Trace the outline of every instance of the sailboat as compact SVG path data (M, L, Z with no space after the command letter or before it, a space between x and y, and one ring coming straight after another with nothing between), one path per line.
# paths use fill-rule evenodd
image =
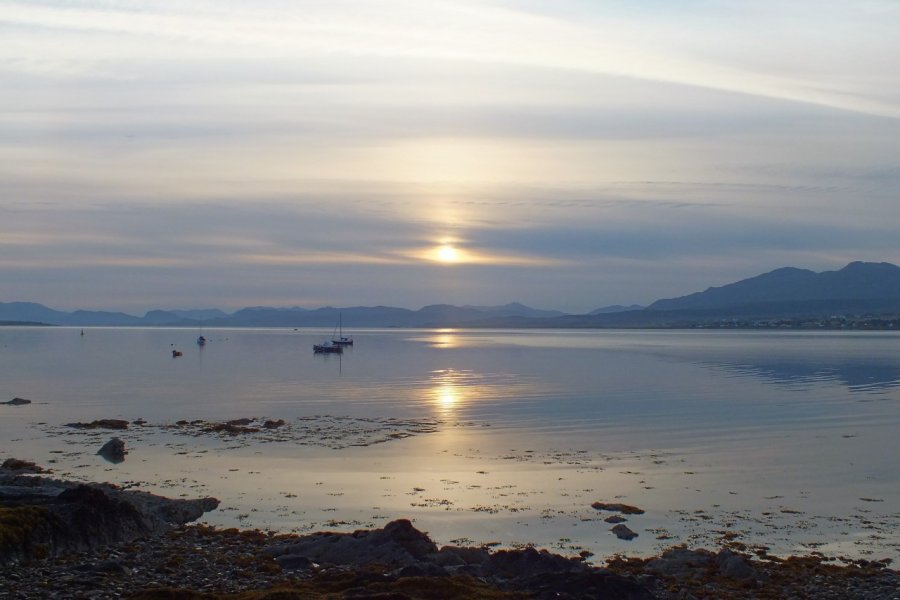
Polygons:
M313 344L314 354L326 354L331 353L342 354L343 350L343 346L326 341L321 344Z
M353 346L353 340L351 337L347 337L343 336L342 327L342 314L339 314L339 322L337 330L339 335L335 336L333 332L333 334L331 342L333 345L341 347L346 346Z

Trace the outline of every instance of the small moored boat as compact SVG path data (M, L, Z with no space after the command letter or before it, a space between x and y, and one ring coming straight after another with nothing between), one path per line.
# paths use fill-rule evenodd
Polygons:
M314 353L317 354L333 353L340 354L343 352L343 347L340 345L336 345L332 342L327 341L320 344L313 344Z
M342 315L339 314L338 334L336 337L333 332L331 343L334 345L341 346L353 346L353 339L350 337L343 336L342 327Z

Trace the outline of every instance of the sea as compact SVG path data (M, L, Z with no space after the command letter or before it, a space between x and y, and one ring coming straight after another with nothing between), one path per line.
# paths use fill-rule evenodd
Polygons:
M312 345L331 338L331 330L4 327L0 329L0 403L19 396L33 402L18 406L0 404L0 461L10 457L33 461L63 478L114 483L124 487L184 498L215 496L222 504L202 519L212 525L288 533L379 527L396 518L407 518L439 543L512 547L534 546L599 563L613 555L646 556L678 544L711 548L731 543L753 552L781 555L818 553L837 560L900 558L900 332L364 329L350 332L355 342L341 354L314 355ZM125 441L128 452L123 463L106 460L96 451L113 436ZM128 420L127 430L75 427L99 419ZM610 516L620 516L637 537L622 540L611 531ZM602 506L625 503L644 512L623 516Z

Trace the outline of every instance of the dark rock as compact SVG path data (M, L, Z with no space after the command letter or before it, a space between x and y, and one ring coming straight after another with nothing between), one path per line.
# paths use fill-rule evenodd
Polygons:
M653 596L632 578L594 567L576 558L569 558L530 547L519 550L502 550L492 553L486 549L445 546L438 551L426 534L414 528L407 519L388 523L383 529L350 533L315 533L272 546L268 550L283 568L305 568L313 563L331 565L354 569L354 576L365 574L381 577L380 582L405 578L417 578L423 581L434 578L449 582L458 576L466 576L465 581L477 580L500 586L507 591L524 593L529 597L562 600L612 598L627 600L652 600ZM389 595L374 596L368 591L359 590L360 597L349 592L341 597L389 598L409 597ZM384 567L394 568L386 576L382 575ZM358 570L374 564L378 570ZM438 594L426 597L445 597Z
M468 565L461 557L454 553L450 552L445 552L442 548L442 550L428 557L429 561L443 568L454 568L454 569Z
M714 556L711 552L704 550L691 550L684 548L673 548L666 551L659 557L648 562L645 569L651 573L662 575L682 578L690 576L696 573L705 572L713 562Z
M521 550L501 550L490 554L488 558L481 566L481 571L484 576L497 577L505 579L517 579L547 573L564 573L582 571L588 568L583 562L551 553L545 550L537 550L531 546Z
M449 556L457 558L467 565L482 565L490 556L489 552L486 548L469 547L445 546L440 549L438 556ZM446 560L441 558L437 558L437 560Z
M607 523L616 524L626 522L628 520L619 515L613 515L603 520Z
M33 462L12 458L8 458L0 465L0 469L24 473L43 473L47 472L45 469L37 465Z
M592 600L596 599L635 600L654 600L655 596L646 588L630 577L625 577L611 573L603 569L593 569L572 573L543 573L519 582L516 587L527 591L531 597L542 599L577 599Z
M254 433L259 431L259 429L255 427L249 427L235 424L232 422L228 422L224 423L212 423L207 425L203 430L210 433L227 433L233 435L248 433ZM245 421L241 419L237 421Z
M30 404L33 401L18 397L16 397L11 400L0 404L10 405L14 406Z
M619 539L626 540L631 540L639 536L638 534L626 526L621 524L618 524L611 528L611 532L616 535Z
M292 554L279 556L275 559L279 566L284 570L309 570L313 568L315 564L311 560L306 557Z
M117 419L101 419L87 423L79 422L66 424L67 427L82 429L95 429L99 428L119 430L124 430L128 428L128 421Z
M126 576L131 575L131 569L126 566L121 562L116 560L106 560L94 565L93 565L91 570L98 573L102 573L112 575L121 575Z
M203 513L216 507L219 501L212 498L193 500L170 499L143 492L122 490L107 484L86 484L0 471L0 506L15 529L0 548L0 564L25 559L35 555L53 555L95 549L109 544L162 533L200 517Z
M250 425L254 420L250 418L240 418L232 420L226 422L226 424L236 426L245 426Z
M398 578L409 577L446 577L450 574L440 566L432 563L424 562L403 567L389 574Z
M374 545L394 544L404 549L414 558L421 559L430 554L435 553L439 550L432 540L424 533L418 530L406 519L399 519L389 523L381 530L374 530L367 536L370 543Z
M285 422L282 418L277 420L266 420L263 424L263 428L268 429L274 429L284 426Z
M630 515L635 515L644 514L645 511L635 506L619 503L607 503L595 502L591 505L595 510L618 512Z
M116 437L111 439L103 445L97 453L99 455L110 462L117 463L122 463L125 459L126 451L124 441Z
M276 557L283 555L292 555L303 556L316 563L355 566L363 566L375 563L394 568L400 568L426 562L436 562L431 560L438 554L436 545L430 540L426 534L414 528L409 520L401 519L387 524L383 529L357 531L349 534L326 532L313 534L270 548L270 552Z
M718 567L721 574L731 579L744 580L755 577L755 570L746 559L745 557L734 553L727 549L722 549L715 558L715 562Z

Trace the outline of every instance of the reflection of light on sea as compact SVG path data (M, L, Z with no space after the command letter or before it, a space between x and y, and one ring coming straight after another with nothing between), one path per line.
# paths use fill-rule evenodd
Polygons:
M431 385L428 391L429 401L435 405L442 414L446 416L453 414L465 401L464 382L465 374L452 369L432 371Z
M460 399L459 390L451 384L441 384L435 391L438 403L442 408L449 411L455 406Z
M430 405L443 418L468 418L471 411L479 404L484 406L493 405L492 411L503 410L503 405L539 397L546 397L548 391L545 387L537 385L531 377L510 373L483 373L466 369L447 368L431 371L420 396L423 403Z
M455 330L451 329L442 329L437 331L436 335L432 338L431 343L432 347L446 349L453 348L458 345L457 339L455 334Z

